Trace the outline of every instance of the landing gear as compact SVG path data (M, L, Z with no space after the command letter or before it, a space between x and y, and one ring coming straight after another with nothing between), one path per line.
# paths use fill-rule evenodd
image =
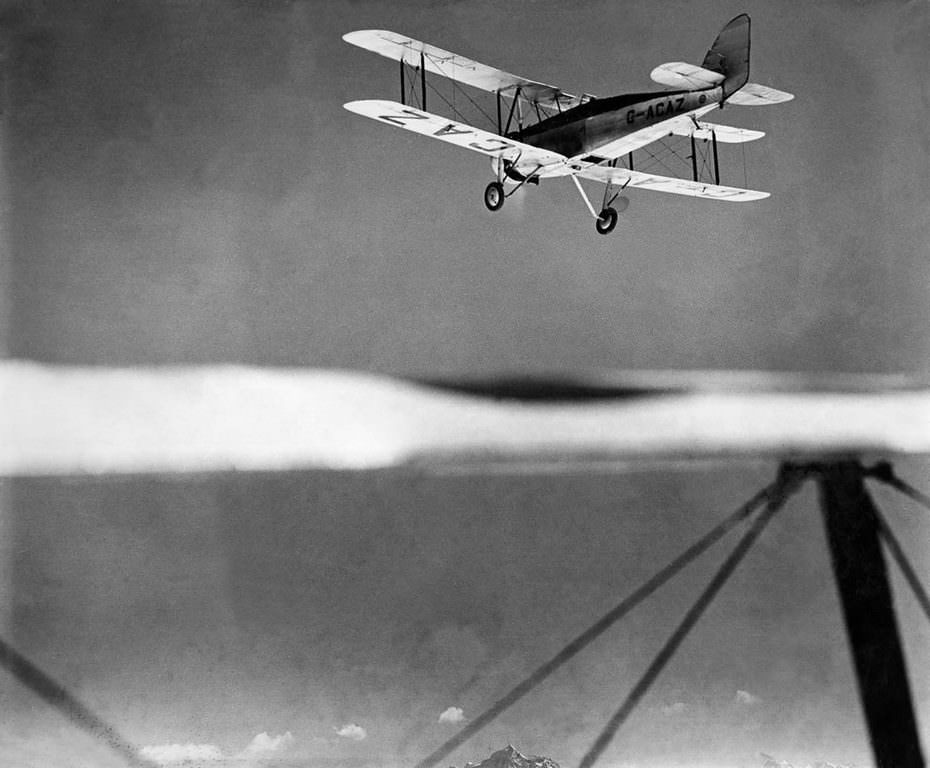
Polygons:
M497 180L488 184L484 192L484 202L487 208L491 211L498 211L503 205L505 197L504 190L502 183Z
M597 232L603 235L609 234L616 226L618 219L618 211L612 207L606 207L601 212L596 219L595 224Z
M629 204L629 199L619 194L629 183L629 179L610 197L611 185L609 181L606 186L601 210L598 214L581 185L576 175L572 173L571 177L591 215L595 218L595 225L598 233L604 235L608 234L614 230L618 221L619 212L625 211ZM616 202L617 208L613 207Z

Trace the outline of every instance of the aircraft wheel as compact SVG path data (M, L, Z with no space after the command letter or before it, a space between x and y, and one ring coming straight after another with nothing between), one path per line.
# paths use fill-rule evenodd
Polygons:
M492 211L497 211L503 206L505 198L503 185L499 181L494 181L487 185L484 194L484 201L487 208Z
M618 213L613 207L606 207L600 214L596 220L596 228L598 233L606 235L615 229L618 219Z

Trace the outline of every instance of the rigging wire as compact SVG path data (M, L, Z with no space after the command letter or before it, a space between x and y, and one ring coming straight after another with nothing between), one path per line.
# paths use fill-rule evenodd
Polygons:
M914 569L888 523L877 509L875 511L880 532L888 548L913 592L926 616L930 621L930 596L920 581ZM899 478L890 462L882 461L865 471L865 475L886 484L912 499L925 508L930 511L930 497Z
M609 744L618 730L635 708L690 631L754 543L772 517L778 512L806 475L802 468L783 467L773 492L768 495L765 509L755 520L750 528L743 536L695 602L644 673L579 763L579 768L591 768Z
M920 582L916 572L906 556L899 542L885 519L876 507L875 513L879 527L879 531L902 573L915 595L928 620L930 620L930 597Z
M660 165L671 174L674 175L675 171L672 169L651 151L648 147L645 146L641 148L654 161L653 165L648 165L644 168L639 170L650 170L656 163Z
M930 512L930 497L901 479L897 476L891 463L887 461L880 461L874 466L866 470L866 476L871 477L894 488L905 495L906 495Z
M495 124L495 120L483 110L479 104L465 91L458 84L454 74L454 66L452 74L448 74L440 64L438 59L430 57L433 64L439 72L440 76L448 78L452 85L452 98L454 103L456 87L490 123L488 124ZM454 104L450 104L457 119L463 119L456 110Z
M5 669L25 686L55 709L65 715L77 726L106 744L119 755L133 768L153 768L156 764L141 756L137 750L110 725L101 718L59 683L0 637L0 667Z
M473 720L464 728L416 764L415 768L433 768L458 747L531 691L629 612L705 551L738 524L754 514L760 505L770 501L780 486L780 481L776 480L757 493L628 596L596 622L566 645L555 655Z

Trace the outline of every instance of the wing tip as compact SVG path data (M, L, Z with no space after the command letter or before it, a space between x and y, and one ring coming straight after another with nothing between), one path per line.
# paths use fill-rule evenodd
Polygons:
M366 47L362 43L374 37L380 37L385 34L395 34L388 30L376 29L360 29L345 33L341 37L345 42L362 47Z

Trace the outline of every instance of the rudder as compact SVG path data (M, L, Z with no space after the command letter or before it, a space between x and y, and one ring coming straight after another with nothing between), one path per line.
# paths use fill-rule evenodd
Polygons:
M707 53L702 64L702 68L723 74L725 79L722 84L724 100L729 97L747 83L749 75L750 35L750 17L746 14L740 14L727 23L718 35L712 46Z

